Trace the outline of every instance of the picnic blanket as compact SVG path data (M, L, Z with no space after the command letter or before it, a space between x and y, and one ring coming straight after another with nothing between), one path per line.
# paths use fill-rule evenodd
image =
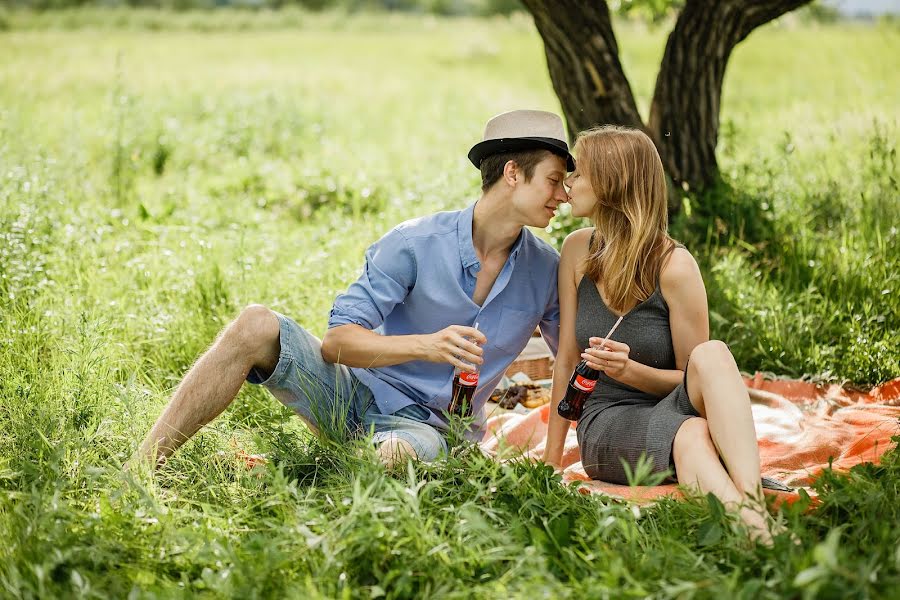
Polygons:
M820 385L794 380L766 380L758 374L745 380L749 389L760 452L762 474L799 489L810 485L830 462L835 471L845 471L862 462L877 463L885 451L892 447L891 437L900 434L900 377L866 392L853 390L837 385ZM545 405L526 414L506 413L492 416L487 422L487 432L481 444L484 451L499 458L505 456L504 449L518 450L528 457L540 458L544 449L550 405ZM573 423L568 433L562 460L564 482L581 481L580 492L601 493L637 502L649 502L665 495L682 496L676 485L640 486L631 487L590 480L583 469ZM766 494L774 497L776 506L782 502L791 503L800 498L798 490L790 492L765 490ZM814 498L814 491L806 490Z

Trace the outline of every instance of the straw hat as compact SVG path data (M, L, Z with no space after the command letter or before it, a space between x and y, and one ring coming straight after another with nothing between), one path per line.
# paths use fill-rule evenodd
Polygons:
M474 145L468 153L468 158L478 169L484 157L502 152L510 152L535 149L546 149L566 159L567 169L571 172L575 167L575 161L569 151L562 119L554 113L535 110L515 110L498 115L490 119L487 123L482 141Z

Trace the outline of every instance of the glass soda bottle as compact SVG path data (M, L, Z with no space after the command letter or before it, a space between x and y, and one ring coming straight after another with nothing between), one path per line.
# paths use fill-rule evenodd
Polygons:
M576 367L568 384L565 396L558 404L557 411L560 416L569 420L576 421L581 418L585 400L591 395L599 378L600 371L588 367L586 361L582 360ZM606 349L605 341L609 340L623 320L626 315L621 315L616 321L599 346L601 350Z
M454 372L452 388L451 402L449 408L449 413L463 418L470 418L473 413L473 397L478 385L479 377L479 371L476 364L476 369L473 373L457 367ZM478 329L478 322L473 328Z
M569 420L576 421L581 417L585 400L591 395L599 378L599 371L588 367L586 361L582 360L575 369L568 384L564 398L558 404L557 411L560 416Z
M477 388L479 377L479 372L469 372L458 369L454 377L452 389L452 397L449 412L454 415L464 418L468 418L472 416L473 412L473 401L474 393Z

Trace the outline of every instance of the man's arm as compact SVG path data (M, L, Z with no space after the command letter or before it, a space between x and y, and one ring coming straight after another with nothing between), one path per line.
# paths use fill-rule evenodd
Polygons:
M459 358L481 365L482 349L462 336L467 336L481 344L486 341L484 335L472 328L454 325L437 332L429 332L419 335L384 336L372 331L381 325L397 304L404 301L415 285L417 274L417 265L414 253L405 237L398 230L393 230L367 249L363 273L347 290L336 298L329 321L329 328L322 341L322 356L326 361L364 368L389 366L415 360L446 363L470 370Z
M483 363L482 350L478 345L465 339L464 336L470 337L482 344L486 341L483 334L470 327L454 325L431 334L392 336L384 336L354 323L335 327L326 332L322 346L322 356L327 361L353 367L372 368L388 366L416 360L451 364L469 371L475 371L461 361L460 357L479 366Z

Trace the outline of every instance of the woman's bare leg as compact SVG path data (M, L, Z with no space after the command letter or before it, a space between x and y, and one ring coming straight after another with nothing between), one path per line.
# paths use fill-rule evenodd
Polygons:
M719 341L710 341L696 347L691 354L687 375L689 399L700 415L707 420L710 436L722 459L734 485L741 494L756 499L762 499L759 450L750 405L749 396L734 359L726 345Z
M747 525L753 538L763 543L771 543L771 535L764 507L751 500L736 487L732 479L719 460L719 454L712 441L706 418L691 418L684 422L677 432L673 445L673 457L679 484L699 489L703 493L712 493L730 510L737 512L743 522Z

